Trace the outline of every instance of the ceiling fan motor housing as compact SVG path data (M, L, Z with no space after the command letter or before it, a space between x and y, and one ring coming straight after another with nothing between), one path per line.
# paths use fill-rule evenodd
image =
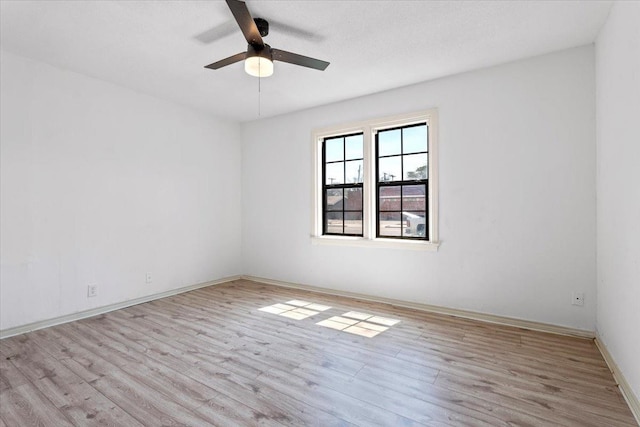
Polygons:
M247 50L246 57L261 57L269 59L271 61L273 60L272 49L270 45L266 44L262 47L249 44Z
M267 20L260 18L254 18L254 21L256 25L261 36L264 37L268 35L269 33L269 24Z

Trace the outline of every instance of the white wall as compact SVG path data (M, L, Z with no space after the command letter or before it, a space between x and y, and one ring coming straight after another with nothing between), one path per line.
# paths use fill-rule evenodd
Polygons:
M640 25L640 2L617 2L613 7L611 13L596 42L597 122L597 288L598 295L597 331L637 396L640 396L640 157L640 130L638 123L640 116Z
M595 323L595 126L594 47L588 46L424 83L374 95L243 125L242 177L243 187L243 245L244 273L255 276L384 297L502 315L594 331ZM435 253L399 250L312 245L310 237L311 185L311 129L424 109L437 106L440 117L440 250ZM570 304L572 290L586 292L586 305L581 308Z
M241 273L240 254L240 129L238 125L215 120L206 115L97 80L3 52L1 59L1 219L0 330ZM88 299L86 294L89 283L98 284L98 297ZM153 283L145 284L145 274L152 271Z

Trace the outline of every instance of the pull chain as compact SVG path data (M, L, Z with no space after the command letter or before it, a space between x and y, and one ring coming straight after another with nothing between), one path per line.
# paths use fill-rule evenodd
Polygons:
M258 111L260 117L261 115L261 77L259 77L258 99Z

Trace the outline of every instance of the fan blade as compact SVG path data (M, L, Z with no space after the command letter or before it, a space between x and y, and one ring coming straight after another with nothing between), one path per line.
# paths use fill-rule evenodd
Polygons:
M279 21L273 20L271 17L269 20L269 25L271 29L280 34L288 35L292 36L296 38L302 39L313 42L320 42L324 40L324 36L311 32L305 29L288 24Z
M222 24L214 27L213 27L194 36L193 38L204 44L210 44L226 37L236 32L238 27L234 20L230 20Z
M215 70L223 67L240 61L245 59L246 57L246 52L243 52L239 53L229 57L205 66L205 68L213 69Z
M238 28L236 21L232 19L215 27L212 27L192 37L203 44L210 44L226 37L236 32ZM269 24L270 30L275 30L279 33L312 42L321 42L326 38L323 36L298 27L270 19Z
M226 0L226 2L229 7L245 38L249 44L255 47L263 47L264 43L252 16L248 10L244 1L236 0Z
M273 60L276 60L319 70L325 70L330 63L328 62L305 56L289 52L276 49L272 49Z

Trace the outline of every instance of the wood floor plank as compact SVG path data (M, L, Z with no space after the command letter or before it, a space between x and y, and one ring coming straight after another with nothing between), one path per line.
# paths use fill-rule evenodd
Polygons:
M218 395L197 409L196 413L200 414L217 426L222 427L236 427L242 425L277 426L289 425L288 423L292 418L283 413L275 412L272 407L265 413L256 410L230 398L223 394Z
M61 412L76 425L121 425L125 424L133 426L140 425L124 411L93 388L54 358L49 356L45 349L32 340L26 338L20 342L21 352L14 355L11 359L13 364L30 379L32 384Z
M636 425L594 341L475 321L361 300L236 280L0 341L0 426L47 425L92 425L305 426L504 426L623 427ZM354 310L401 321L372 339L317 325L319 321ZM332 307L309 318L297 320L258 310L259 308L292 300L303 300Z
M89 383L94 387L144 425L165 425L188 426L206 425L208 421L169 398L119 370L114 370L111 374Z
M42 427L57 426L64 427L73 425L32 383L27 383L18 387L5 390L0 393L0 400L1 416L4 422L10 426L27 426Z
M92 352L85 347L94 343L85 343L84 347L82 344L83 337L77 337L75 340L73 335L68 336L60 332L67 330L65 324L30 334L30 338L39 345L62 364L88 383L108 375L112 370L117 369L116 365L108 361L103 358L106 354ZM97 348L101 348L98 344Z
M345 425L344 419L328 411L318 410L293 396L285 392L270 387L260 380L245 378L219 366L203 363L186 374L220 390L223 394L236 401L241 401L258 414L263 414L266 418L273 419L280 423L293 426L306 425Z
M475 350L471 347L461 345L459 351L443 347L430 341L428 346L424 346L420 340L414 344L413 350L422 357L426 354L441 354L445 361L460 362L467 368L474 365L480 368L491 367L497 372L502 372L511 383L531 384L536 385L545 391L553 390L560 388L565 392L585 394L581 398L588 401L598 380L587 371L579 370L568 376L572 366L566 366L569 362L557 360L554 356L546 358L535 352L530 355L524 355L520 352L505 352L501 350L486 352L482 350ZM595 399L599 402L612 400L617 402L617 394L611 393L613 390L610 377L604 383L602 390L608 392ZM573 382L562 381L566 378L572 378ZM456 369L444 365L441 369ZM468 358L470 354L474 354L473 360ZM540 372L544 372L544 378L540 378Z
M449 401L433 396L428 397L424 394L417 398L405 390L398 392L396 387L391 387L387 384L381 385L358 378L352 379L329 369L319 370L315 367L304 365L294 371L294 373L302 372L305 377L314 383L339 390L343 393L360 400L379 407L385 410L427 425L434 424L451 424L465 426L506 426L506 423L490 414L468 406L459 398Z
M11 361L5 357L0 360L0 391L5 390L11 388L15 388L27 383L28 379L19 371Z
M321 411L326 412L356 425L369 426L391 426L400 425L405 426L438 425L438 423L430 422L422 423L392 411L388 411L338 390L317 383L305 377L304 373L297 370L293 373L276 370L269 370L258 377L262 384L266 384L272 389L286 390L287 394L295 395L297 399Z
M429 399L435 403L449 407L465 406L469 409L476 410L495 417L506 422L507 425L532 426L553 425L534 415L525 413L504 405L498 406L494 405L492 400L475 398L471 399L465 394L437 386L432 383L423 384L414 380L407 381L406 378L394 378L388 379L378 370L372 371L365 367L358 375L362 380L375 383L380 386L391 388L400 393L403 393L419 399L425 399L427 395L432 395Z
M499 402L500 406L514 409L520 412L541 418L546 425L580 426L588 427L607 426L633 426L633 423L629 424L629 418L625 417L625 421L616 420L618 412L603 411L601 416L590 416L582 411L586 410L588 405L579 406L583 409L579 412L572 411L556 401L552 397L527 393L479 378L474 378L452 375L443 372L436 381L435 385L450 390L456 390L461 393L470 394L488 401Z
M588 396L596 395L599 400L615 402L619 402L620 394L611 377L603 382L595 381L587 375L577 376L567 376L563 370L558 373L553 373L547 370L533 369L527 369L522 361L517 367L510 369L510 380L524 384L536 384L548 391L560 391L581 394ZM500 358L514 361L518 359L513 357L513 352L500 352L495 350L486 352L482 349L474 349L460 345L460 349L466 349L466 351L485 355L492 358ZM431 339L427 340L439 345L452 346L455 348L455 344L438 339ZM530 354L536 356L535 351ZM449 372L457 372L449 370Z
M167 396L171 397L179 404L190 409L195 409L205 404L216 396L218 392L184 375L184 371L182 371L171 362L164 359L160 362L148 356L148 348L143 346L137 350L142 361L121 366L121 370L136 378L141 382ZM113 329L108 322L100 321L101 328L100 332L111 338L124 344L131 342L122 335L113 334ZM136 341L135 336L131 340ZM191 366L185 368L191 369Z

